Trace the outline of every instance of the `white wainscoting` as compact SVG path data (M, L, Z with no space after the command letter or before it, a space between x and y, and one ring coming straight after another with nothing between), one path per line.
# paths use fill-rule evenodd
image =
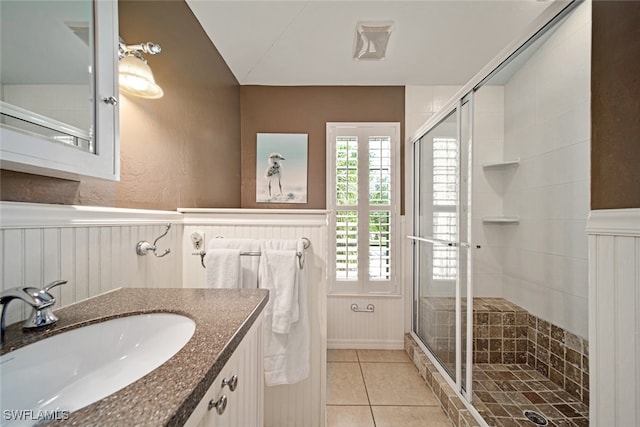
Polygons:
M396 349L400 350L404 348L405 318L405 302L403 296L386 297L347 296L330 295L327 301L328 339L327 346L331 349ZM375 308L374 313L362 312L355 312L351 310L351 304L357 304L360 309L366 308L368 304L373 304Z
M590 425L597 426L623 427L640 425L640 216L640 209L591 211L587 229L589 236L589 316L590 400Z
M180 209L184 216L184 227L183 250L184 255L183 278L185 287L205 287L205 272L198 255L188 255L194 252L191 240L191 233L197 232L205 236L205 248L208 241L213 238L293 239L306 237L311 241L311 246L305 253L309 282L309 307L311 338L311 366L309 378L297 384L265 388L265 427L323 427L325 423L326 355L326 297L327 211L311 210L258 210L236 209Z
M57 308L77 302L120 287L181 287L182 235L181 214L174 212L37 204L6 202L0 202L0 258L2 262L0 276L0 289L4 290L15 286L26 285L39 287L58 279L68 280L68 284L52 289L57 301ZM138 256L134 250L139 239L152 241L163 232L167 222L174 224L167 236L157 243L160 249L171 248L171 253L161 259L152 255ZM7 309L7 325L25 319L30 311L23 302L12 302Z
M327 347L331 349L404 349L404 334L410 331L411 325L411 291L410 286L407 282L411 280L411 241L404 237L408 234L406 216L401 216L400 225L401 229L398 240L401 253L398 259L402 270L398 278L400 282L400 295L394 296L340 295L329 295L327 301L327 316L328 334ZM370 304L374 305L374 313L351 311L351 304L357 304L360 309L364 309Z

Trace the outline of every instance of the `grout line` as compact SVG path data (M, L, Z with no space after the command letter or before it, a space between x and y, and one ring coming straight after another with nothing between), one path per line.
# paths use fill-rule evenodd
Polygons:
M358 361L358 366L360 371L364 386L366 395L367 395L367 399L370 407L371 405L371 403L367 386L362 368L362 364L359 362Z
M358 363L363 381L364 386L365 388L365 392L367 396L367 399L369 403L369 409L373 423L373 426L376 427L376 421L373 412L366 381L365 380L364 373L362 368L362 364L360 361L357 350L356 351L356 355L359 361Z

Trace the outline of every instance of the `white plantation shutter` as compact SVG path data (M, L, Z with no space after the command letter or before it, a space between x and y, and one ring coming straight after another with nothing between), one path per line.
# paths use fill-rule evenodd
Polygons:
M456 211L458 180L458 144L456 138L433 138L433 237L440 240L453 241L457 240L458 234L458 227ZM457 267L456 248L433 245L433 280L456 280Z
M400 198L399 189L399 124L368 124L327 124L327 207L332 211L331 220L332 243L330 247L331 293L366 294L394 294L398 292L395 264L398 256L395 244L398 231Z

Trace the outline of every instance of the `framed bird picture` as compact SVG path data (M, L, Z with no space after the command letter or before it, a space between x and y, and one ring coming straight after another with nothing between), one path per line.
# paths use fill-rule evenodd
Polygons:
M280 133L257 133L256 162L256 203L307 203L307 194L308 134Z

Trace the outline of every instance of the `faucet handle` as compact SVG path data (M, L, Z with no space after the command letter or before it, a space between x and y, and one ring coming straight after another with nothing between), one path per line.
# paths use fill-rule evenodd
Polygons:
M66 280L58 280L54 281L45 286L43 289L45 292L49 292L52 288L68 283L68 281Z
M48 304L40 307L33 307L31 315L23 324L23 329L32 329L54 324L59 318L52 312L53 306L56 302L56 298L48 292L53 288L67 283L67 280L57 280L50 283L38 292L39 296L44 299L48 298Z

